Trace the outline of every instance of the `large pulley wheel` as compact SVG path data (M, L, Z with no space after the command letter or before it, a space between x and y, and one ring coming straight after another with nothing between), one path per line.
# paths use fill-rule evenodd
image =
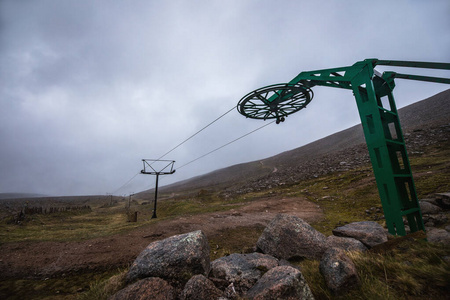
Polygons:
M302 109L313 99L313 92L307 87L301 84L292 84L286 83L267 86L251 92L243 97L239 102L237 106L238 112L249 118L266 120L269 119L276 119L277 124L284 121L285 117Z

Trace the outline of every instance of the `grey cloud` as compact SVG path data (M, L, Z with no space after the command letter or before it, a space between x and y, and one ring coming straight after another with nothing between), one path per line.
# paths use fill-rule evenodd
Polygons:
M100 1L48 1L1 1L0 6L0 157L0 192L30 192L58 195L85 194L102 194L115 191L141 169L141 159L158 157L235 105L243 95L261 86L288 81L301 71L345 66L366 58L436 61L449 61L450 46L448 13L450 6L445 0L429 3L401 1L383 1L371 4L358 1L321 3L301 1L226 1L163 2L153 1L118 2ZM289 117L282 125L268 127L181 170L164 181L180 180L232 164L259 159L297 147L360 122L351 92L317 87L314 100L307 109ZM175 159L179 166L266 123L246 119L234 111L209 128L168 155L166 159ZM397 102L400 107L422 99L447 88L443 85L400 82L395 91ZM151 187L153 180L140 175L116 193L122 194L134 192Z

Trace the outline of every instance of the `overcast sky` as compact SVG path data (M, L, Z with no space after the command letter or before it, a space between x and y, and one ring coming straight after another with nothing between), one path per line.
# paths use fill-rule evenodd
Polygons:
M0 8L0 193L19 192L51 195L128 194L154 187L155 176L137 175L142 168L141 159L159 157L237 104L241 97L258 87L289 81L300 72L346 66L367 58L444 62L450 62L450 0L418 1L359 1L265 1L249 0L223 1L62 1L33 1L1 0ZM357 108L351 91L320 87L315 87L313 100L308 108L290 116L280 125L272 124L165 177L161 184L167 184L231 165L265 158L303 145L359 123ZM165 157L176 161L175 168L263 125L264 121L247 119L234 110ZM448 85L398 80L394 94L399 108L446 90ZM449 73L425 70L421 74L450 77ZM400 72L418 72L412 68Z

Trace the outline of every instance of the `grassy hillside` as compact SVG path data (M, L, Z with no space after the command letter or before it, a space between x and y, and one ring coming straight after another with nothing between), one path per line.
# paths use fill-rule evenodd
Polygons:
M163 229L166 222L179 218L188 219L208 213L237 212L247 204L265 200L297 197L311 201L323 210L323 217L310 224L327 236L337 226L356 221L371 220L384 224L383 214L371 166L357 140L357 126L346 132L339 133L327 141L323 140L263 161L239 165L215 172L207 177L199 177L172 186L176 194L158 202L158 219L150 219L152 212L152 194L142 193L131 199L103 197L72 197L70 203L90 204L90 210L60 212L29 215L19 224L11 222L10 211L3 206L3 217L0 221L0 250L13 249L44 242L53 243L79 242L102 238L101 244L118 236L138 235L144 245L147 240L140 232L156 227ZM299 265L316 299L447 299L450 282L449 247L427 243L419 236L390 240L397 242L387 245L382 252L373 251L351 256L357 267L361 281L360 287L341 297L331 295L318 271L318 261L307 260L291 262ZM408 121L403 122L415 183L419 198L426 198L433 194L450 191L450 133L448 108L443 108L448 102L450 91L432 97L432 102L419 102L414 110L410 106L403 110ZM42 277L29 275L0 277L0 299L105 299L123 285L124 274L129 261L125 260L112 265L73 270ZM242 253L252 251L264 227L259 224L249 226L237 226L225 229L208 236L211 260L235 252ZM301 165L296 168L282 168L283 157L304 157L305 153L313 153L317 147L324 148L322 155L309 161L310 165ZM346 148L341 145L329 153L326 144L335 145L337 140L347 136L348 132L355 143ZM4 263L5 252L1 252L0 267L3 271L2 276L15 267ZM138 212L138 222L129 222L130 212ZM50 205L43 197L35 203ZM50 203L64 205L64 198ZM229 189L237 183L243 184L236 190ZM243 171L242 176L223 180ZM294 176L301 171L309 176ZM429 112L430 107L439 112L433 113ZM281 167L273 173L273 166ZM425 113L416 113L419 108ZM344 160L349 164L340 164ZM285 180L288 176L294 180Z
M311 224L317 229L328 236L335 227L354 221L375 220L383 224L382 211L377 212L381 207L370 165L342 172L337 172L316 178L259 192L254 192L237 196L224 202L219 193L205 191L184 197L161 201L158 210L158 219L149 219L151 211L151 203L142 205L142 200L131 203L131 209L140 211L142 215L137 223L127 222L126 207L127 201L118 202L111 206L105 205L92 206L92 212L74 213L69 212L52 215L32 217L21 226L3 223L0 226L0 243L7 243L13 241L54 241L81 240L121 233L125 233L140 227L151 226L169 219L234 209L243 204L269 198L294 197L305 197L323 208L325 219ZM362 282L362 287L350 293L352 299L417 299L421 298L446 299L446 290L449 286L450 271L448 263L443 259L450 254L449 248L412 239L404 242L402 247L393 248L382 254L370 252L351 256L358 268ZM51 299L63 299L80 297L84 299L102 299L121 286L120 280L114 284L110 282L120 278L125 271L117 266L113 266L104 271L68 274L44 281L29 279L10 279L0 282L0 291L13 291L18 296L14 299L36 299L51 295ZM450 142L437 145L428 146L424 152L411 155L411 162L420 198L434 193L450 191ZM250 251L264 228L260 226L231 228L209 238L212 259L232 253ZM300 265L316 299L336 298L328 292L322 277L317 271L318 261L305 260L292 263ZM375 208L374 213L366 214L367 210L371 211ZM341 298L347 299L348 295Z

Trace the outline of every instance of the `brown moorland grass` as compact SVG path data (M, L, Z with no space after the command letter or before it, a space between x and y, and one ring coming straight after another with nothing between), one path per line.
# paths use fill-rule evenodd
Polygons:
M215 194L200 193L185 199L170 199L160 202L158 207L159 219L151 221L151 204L143 205L135 204L130 209L140 211L138 223L126 222L125 202L110 208L94 207L92 212L64 212L53 215L35 216L20 226L4 223L0 224L0 243L8 243L12 241L40 241L45 240L60 241L88 239L98 236L106 236L120 232L125 233L138 227L150 225L161 220L181 216L201 215L201 213L238 209L243 202L248 203L270 197L304 197L322 207L325 216L323 220L311 223L314 227L328 236L335 227L351 222L365 220L382 216L369 215L365 212L373 207L381 208L371 168L369 165L352 170L331 174L296 184L239 196L224 204L223 200ZM435 245L417 239L383 253L369 252L350 255L357 267L362 285L340 299L447 299L450 274L449 264L445 258L450 256L450 247ZM0 294L9 294L11 299L105 299L124 284L120 279L125 270L114 270L61 275L56 278L30 279L13 279L0 282ZM420 198L428 197L432 193L450 191L450 151L447 145L429 147L426 154L415 154L410 157L416 186ZM261 226L244 226L224 230L209 238L212 259L236 252L246 253L251 250L263 229ZM292 262L300 265L303 273L316 299L332 299L339 298L329 292L322 277L318 271L318 261L305 260L298 262ZM384 224L382 219L377 221Z

